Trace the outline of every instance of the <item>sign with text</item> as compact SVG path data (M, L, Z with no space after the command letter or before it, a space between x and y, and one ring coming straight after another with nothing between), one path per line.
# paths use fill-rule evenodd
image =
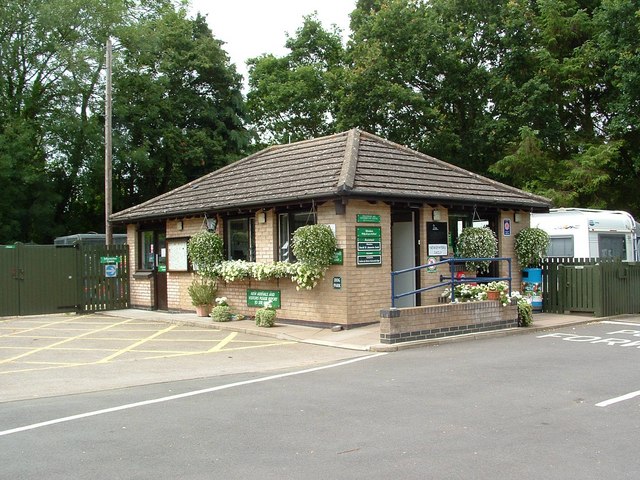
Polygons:
M445 222L427 222L427 252L428 256L446 256L448 252L447 223Z
M344 250L342 249L336 249L334 256L332 260L332 265L343 265L344 261Z
M263 307L267 301L271 301L271 306L274 308L281 308L281 290L267 290L247 289L246 293L247 297L247 306L252 307Z
M381 227L356 227L356 263L358 266L363 265L382 265L382 257L381 253L382 249L381 240Z
M381 221L381 216L376 214L356 214L356 219L357 223L380 223Z

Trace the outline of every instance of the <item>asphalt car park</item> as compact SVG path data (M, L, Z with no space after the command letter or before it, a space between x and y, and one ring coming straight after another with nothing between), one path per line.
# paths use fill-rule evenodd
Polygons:
M168 381L245 372L259 372L337 360L354 356L353 352L297 344L293 342L243 333L171 324L164 322L93 314L89 315L54 315L11 318L0 322L0 401L75 393Z
M320 364L316 367L287 368L268 373L241 373L103 391L3 403L0 412L0 458L6 478L288 478L474 478L565 479L638 478L640 467L636 460L640 375L638 368L640 317L563 326L557 329L520 331L519 335L490 336L471 341L438 344L390 353L361 353L360 357ZM243 350L267 359L269 352L279 352L301 361L317 347L328 353L344 350L308 345L277 345ZM144 370L155 366L155 360L124 360L128 354L144 354L140 345L106 363L68 369L127 367L131 372L138 363ZM204 358L212 365L235 353L185 356L176 358ZM298 356L291 347L304 349Z

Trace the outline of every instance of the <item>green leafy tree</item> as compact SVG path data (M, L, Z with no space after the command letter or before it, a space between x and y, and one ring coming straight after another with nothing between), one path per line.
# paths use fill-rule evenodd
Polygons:
M103 229L104 183L104 89L105 45L108 34L114 38L114 208L118 210L163 192L237 158L248 141L243 123L244 104L239 89L239 78L202 17L186 18L185 3L164 0L26 0L2 3L0 19L0 185L0 243L15 241L49 242L57 235Z
M249 84L250 90L247 96L247 106L250 113L250 120L263 143L286 143L325 135L336 132L336 120L344 69L344 51L339 30L335 27L331 30L324 29L316 15L305 17L302 27L297 30L295 36L287 38L286 45L291 53L281 58L268 54L249 60Z
M116 209L126 207L172 189L229 163L238 158L248 142L248 135L243 125L244 105L240 90L240 79L219 41L214 38L203 17L187 18L185 12L169 9L158 17L122 30L117 64L114 68L114 168L117 180L117 199L113 199Z

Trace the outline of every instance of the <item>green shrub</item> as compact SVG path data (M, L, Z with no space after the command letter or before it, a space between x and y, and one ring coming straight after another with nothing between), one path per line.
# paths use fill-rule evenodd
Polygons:
M213 321L220 322L227 322L231 320L231 308L227 305L218 305L213 308L210 315Z
M276 313L275 309L269 308L263 308L256 311L256 314L255 318L257 326L264 327L273 327L275 323Z
M533 312L532 305L528 302L523 299L518 301L517 305L518 311L518 315L519 325L525 327L530 326L533 321Z

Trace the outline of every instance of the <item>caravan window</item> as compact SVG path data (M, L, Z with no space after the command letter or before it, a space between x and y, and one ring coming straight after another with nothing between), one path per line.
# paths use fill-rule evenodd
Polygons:
M557 237L550 237L550 244L547 253L547 257L574 257L574 236L559 236Z
M608 258L618 258L626 261L626 243L624 235L606 234L598 234L599 252L599 257Z

